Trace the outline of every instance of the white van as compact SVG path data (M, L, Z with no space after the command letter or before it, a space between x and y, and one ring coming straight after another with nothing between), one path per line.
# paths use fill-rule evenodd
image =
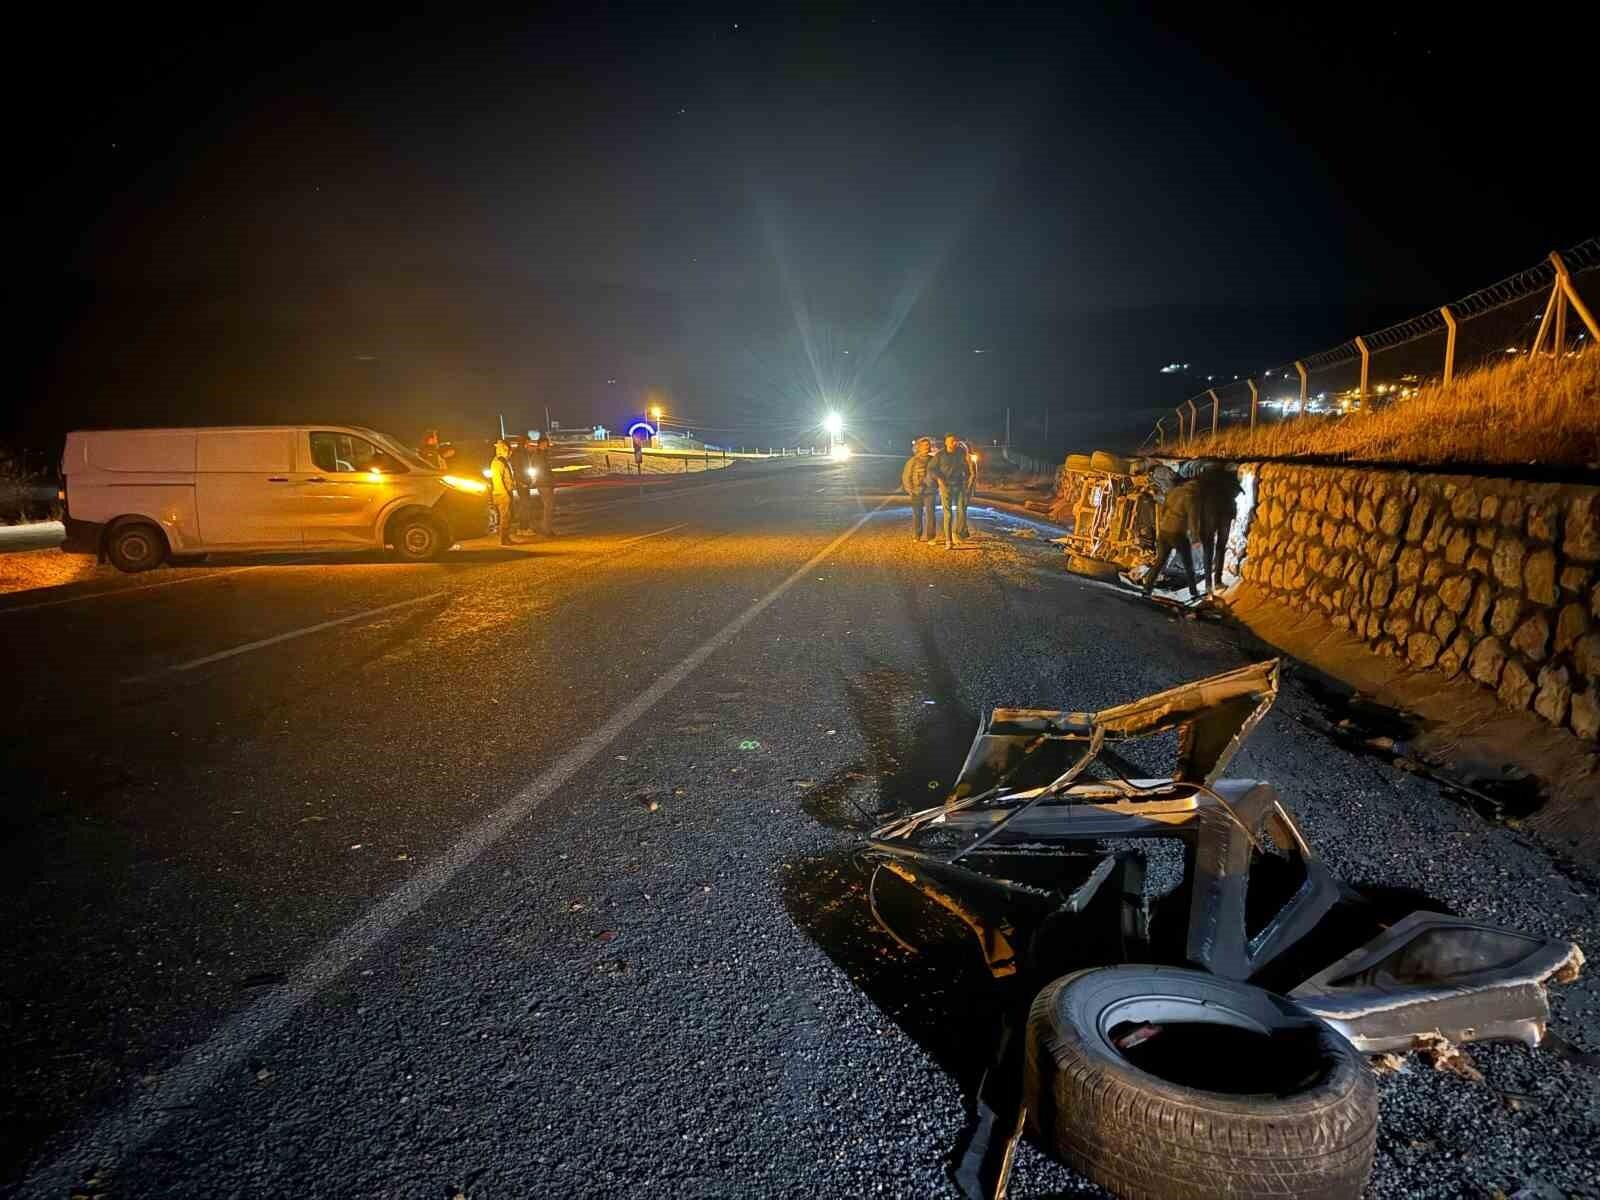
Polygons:
M415 562L437 556L457 541L485 534L488 522L487 488L482 480L446 474L432 468L394 438L355 426L310 425L77 431L68 434L62 463L68 551L97 554L127 572L152 569L170 557L221 551L289 551L392 547L398 557Z

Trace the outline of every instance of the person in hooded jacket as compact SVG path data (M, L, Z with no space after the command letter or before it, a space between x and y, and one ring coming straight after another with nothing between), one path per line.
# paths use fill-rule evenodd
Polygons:
M1144 596L1151 595L1156 580L1162 573L1173 550L1177 550L1184 567L1191 598L1199 599L1194 571L1191 537L1196 482L1189 480L1170 487L1160 505L1157 515L1157 544L1155 560L1145 577L1142 587Z
M494 447L495 455L490 468L490 498L498 518L499 541L502 546L513 545L512 530L514 506L517 486L510 458L510 446L503 440L497 440Z
M912 456L904 464L901 480L902 489L910 498L913 517L913 541L933 541L936 535L935 484L929 473L932 457L932 443L929 437L920 437L915 440Z

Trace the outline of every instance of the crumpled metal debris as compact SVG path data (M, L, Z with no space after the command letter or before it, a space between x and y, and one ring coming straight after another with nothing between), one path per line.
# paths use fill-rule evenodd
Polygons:
M1477 1083L1485 1082L1484 1076L1468 1054L1437 1031L1417 1035L1413 1040L1413 1048L1438 1071L1451 1073Z

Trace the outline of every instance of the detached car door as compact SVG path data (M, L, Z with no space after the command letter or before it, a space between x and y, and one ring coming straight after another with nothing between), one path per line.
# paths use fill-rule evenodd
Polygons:
M306 546L371 546L376 544L379 515L387 500L395 494L394 475L406 473L405 466L368 439L347 431L311 429L303 435L304 469L297 473L298 507L302 518L301 530Z
M196 503L201 540L207 547L298 548L302 540L292 492L294 430L286 429L228 430L198 430L196 450Z

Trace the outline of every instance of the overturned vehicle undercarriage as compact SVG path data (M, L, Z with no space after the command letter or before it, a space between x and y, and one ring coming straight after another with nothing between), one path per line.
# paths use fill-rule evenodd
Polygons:
M1127 1195L1358 1195L1370 1170L1376 1138L1376 1090L1360 1054L1412 1048L1418 1038L1542 1040L1549 1014L1546 985L1575 979L1583 960L1579 949L1361 892L1333 878L1270 783L1219 777L1277 695L1278 663L1268 660L1096 713L997 708L979 731L947 802L886 824L869 835L873 896L888 874L970 928L991 974L1009 988L973 1126L953 1172L968 1196L1003 1196L1012 1152L1025 1123L1043 1146L1114 1192ZM1112 745L1176 733L1178 765L1170 778L1144 778ZM1156 895L1148 871L1175 872L1181 857L1181 881Z

